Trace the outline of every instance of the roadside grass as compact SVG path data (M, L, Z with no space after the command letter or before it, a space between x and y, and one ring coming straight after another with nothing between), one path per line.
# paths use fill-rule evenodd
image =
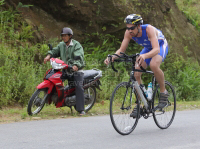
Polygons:
M23 107L7 107L0 110L0 124L6 123L21 122L26 121L41 120L56 119L75 118L80 117L73 107L73 112L72 114L70 108L66 107L57 108L53 105L45 105L45 106L40 113L34 116L30 116L27 114L26 107L22 108ZM84 117L94 116L107 115L109 114L109 100L103 100L100 102L95 104L93 107ZM200 101L178 101L177 104L177 111L193 110L200 109Z

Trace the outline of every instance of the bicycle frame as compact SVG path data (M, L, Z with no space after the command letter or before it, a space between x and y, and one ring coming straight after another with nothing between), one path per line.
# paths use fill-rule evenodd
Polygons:
M119 83L114 90L110 100L110 117L112 124L114 128L119 134L123 135L127 135L131 133L136 127L139 119L143 117L146 119L152 116L157 126L161 129L167 129L171 124L174 118L176 109L176 99L175 92L172 85L167 81L165 81L165 85L166 85L169 92L168 96L171 99L167 99L169 104L163 108L159 108L160 92L160 87L157 83L156 79L152 71L148 71L141 67L141 69L136 69L136 64L137 64L136 60L138 55L140 54L136 54L129 56L123 53L120 53L122 56L116 54L112 54L120 59L112 59L112 55L108 55L108 58L110 58L112 68L115 72L119 72L114 68L113 61L118 62L132 62L132 67L129 80L124 82ZM153 75L152 80L152 86L153 94L151 99L147 98L142 88L139 84L134 75L134 72L149 73ZM172 106L169 109L168 106ZM134 106L134 108L131 107ZM125 95L124 93L125 90Z
M153 72L151 71L146 71L140 70L133 68L132 69L132 70L130 74L130 78L129 83L133 82L132 83L131 86L133 87L132 90L131 96L134 91L134 88L138 94L139 95L142 102L143 102L146 109L147 110L149 110L149 106L147 98L144 96L144 93L140 87L140 86L136 80L134 76L134 72L136 71L140 72L149 73L153 75ZM155 79L154 75L152 79L154 82L151 84L154 84L155 80ZM132 104L132 100L131 98L131 102Z
M155 74L151 71L148 71L141 66L140 65L141 70L139 69L135 69L135 64L136 56L135 58L135 59L129 59L130 57L127 56L128 59L127 59L123 61L131 61L132 63L132 70L130 74L130 78L128 83L130 84L131 82L132 89L130 97L131 96L130 100L131 98L130 104L132 104L132 93L134 92L134 88L135 89L137 93L140 97L141 101L143 102L145 107L148 112L149 112L150 109L149 106L147 98L144 96L144 92L143 91L140 87L140 85L139 85L137 80L135 79L134 72L137 71L135 72L150 73L150 74L154 75ZM156 80L154 76L153 76L152 81L152 89L154 89L154 85L156 84ZM117 71L114 67L112 63L111 62L112 68L113 70L117 72ZM122 108L124 108L124 104L126 96L124 97L124 101L122 105ZM114 54L116 56L120 58L122 58L118 55ZM119 62L122 60L116 60L115 61ZM122 54L126 56L124 53L120 53ZM134 55L137 56L139 54Z

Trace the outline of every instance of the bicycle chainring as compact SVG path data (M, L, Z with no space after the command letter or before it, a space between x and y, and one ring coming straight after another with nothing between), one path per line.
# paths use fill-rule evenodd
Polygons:
M144 107L139 110L141 110L140 113L146 120L149 116L149 111L148 113L145 107Z

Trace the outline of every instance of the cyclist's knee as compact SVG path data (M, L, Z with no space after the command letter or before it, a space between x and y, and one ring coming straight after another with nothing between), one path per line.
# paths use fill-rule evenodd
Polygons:
M150 64L150 67L152 71L153 71L159 68L159 66L154 64Z
M138 79L140 78L142 73L140 72L134 72L134 76L137 80Z
M152 60L150 64L150 67L152 71L155 70L160 69L160 64L162 63L158 60Z

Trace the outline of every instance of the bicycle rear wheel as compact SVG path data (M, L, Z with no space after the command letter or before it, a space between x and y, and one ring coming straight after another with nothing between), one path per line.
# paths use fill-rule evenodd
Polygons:
M135 101L138 99L136 93L134 92L132 92L132 88L129 84L128 82L123 82L119 84L118 84L113 93L110 102L110 116L112 124L115 129L119 134L123 135L127 135L131 133L135 128L138 122L140 110L139 107L140 107L140 103L136 104ZM133 109L136 105L137 107L138 112L137 110L138 115L137 118L134 118L130 117L130 115L133 110ZM132 97L132 101L131 99Z
M153 113L153 117L156 124L160 129L167 129L172 123L175 116L176 108L176 97L175 92L171 84L167 81L165 81L165 87L169 94L168 101L168 105L164 108L162 110L158 110ZM154 92L153 99L153 103L152 107L153 109L157 106L159 102L160 92L160 87L158 84Z

